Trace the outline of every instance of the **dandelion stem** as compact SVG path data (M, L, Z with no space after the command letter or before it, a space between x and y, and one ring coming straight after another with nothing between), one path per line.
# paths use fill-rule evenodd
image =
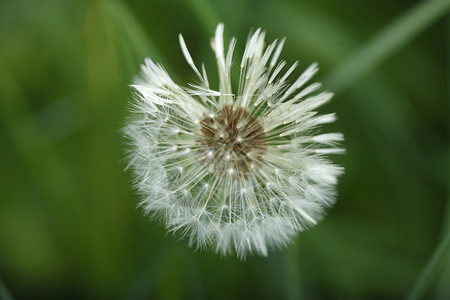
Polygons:
M413 300L422 298L427 289L430 285L434 278L436 277L437 273L442 265L442 263L448 253L450 246L450 229L444 238L431 257L427 264L410 293L407 299L409 300Z
M370 40L359 48L346 60L331 73L326 81L326 86L338 93L343 91L372 70L423 31L435 21L446 14L450 8L450 0L432 0L428 1L423 1L413 7L384 28Z
M2 279L0 277L0 299L5 300L12 300L14 299L6 286Z
M287 291L286 299L302 299L301 294L302 296L301 276L299 256L299 245L298 241L289 247L286 252L286 257L287 279L287 287L286 291Z

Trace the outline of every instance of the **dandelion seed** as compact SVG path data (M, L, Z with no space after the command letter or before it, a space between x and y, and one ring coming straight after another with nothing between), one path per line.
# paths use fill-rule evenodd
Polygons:
M181 35L179 39L183 55L198 78L198 83L187 88L183 88L174 83L162 66L147 58L142 68L142 75L132 86L136 91L136 98L132 105L133 118L124 129L129 141L129 167L133 170L135 186L142 196L141 206L154 217L161 217L171 232L179 232L188 239L189 244L198 248L207 247L224 254L233 253L242 258L253 252L267 256L268 248L285 246L295 234L317 224L327 207L334 203L337 178L344 170L328 161L327 155L341 153L345 150L338 147L343 138L341 133L315 134L320 126L336 119L335 114L317 115L316 108L330 100L332 94L328 92L317 93L320 83L308 83L318 69L317 64L312 64L292 84L288 84L288 77L293 74L299 63L294 64L283 74L286 62L278 60L285 40L276 41L264 48L265 33L259 29L248 39L240 65L239 87L234 91L231 82L232 59L236 39L232 38L227 50L223 45L223 24L218 24L212 45L217 61L220 85L217 91L211 88L203 65L200 72L195 64Z

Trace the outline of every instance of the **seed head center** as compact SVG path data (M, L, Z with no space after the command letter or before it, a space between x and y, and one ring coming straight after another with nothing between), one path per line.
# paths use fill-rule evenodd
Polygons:
M199 151L204 154L201 159L207 164L210 171L228 175L247 178L252 169L260 165L264 154L267 148L264 131L260 121L251 117L251 116L244 108L240 107L235 109L230 105L224 107L213 117L207 117L200 121L201 129L201 133L198 141Z

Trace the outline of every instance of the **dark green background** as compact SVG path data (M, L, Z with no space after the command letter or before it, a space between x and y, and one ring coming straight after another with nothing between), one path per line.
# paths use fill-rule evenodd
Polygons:
M0 276L15 299L399 299L408 293L447 226L449 127L449 20L442 18L428 26L422 33L344 86L333 75L369 40L415 5L416 1L363 1L359 0L279 1L201 0L137 1L13 0L0 2ZM325 88L338 92L332 102L321 108L321 112L338 112L338 123L324 127L325 132L340 131L345 134L347 154L334 159L346 168L346 174L340 178L338 202L318 226L299 235L293 244L283 251L271 251L269 258L249 257L245 262L204 251L195 252L182 241L166 233L163 226L147 219L136 206L138 200L130 186L130 174L123 171L124 141L120 132L127 114L127 103L130 98L129 86L146 56L163 63L176 82L184 86L196 76L185 62L178 44L178 33L182 33L196 63L206 62L209 76L215 81L215 63L209 42L219 21L225 22L225 39L237 36L236 62L240 57L249 31L261 26L266 30L269 41L285 36L287 41L281 57L289 63L300 60L300 70L316 60L322 69L316 79L325 82ZM450 298L450 268L446 268L433 285L427 297Z

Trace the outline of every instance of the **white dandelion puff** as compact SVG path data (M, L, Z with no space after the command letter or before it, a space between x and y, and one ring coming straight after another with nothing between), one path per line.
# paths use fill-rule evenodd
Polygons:
M239 87L232 89L231 72L236 39L232 37L229 47L225 47L223 37L224 24L219 24L211 44L216 56L219 78L219 89L211 88L203 65L199 70L194 61L181 34L179 40L184 57L199 79L187 88L176 85L162 66L147 58L142 66L141 76L132 86L137 93L132 106L132 118L124 130L129 142L129 165L134 175L134 183L142 198L141 205L148 214L163 219L170 232L178 232L197 248L207 247L224 254L233 253L242 258L253 251L266 256L270 247L281 247L287 244L295 234L317 224L326 209L335 202L335 187L342 168L333 164L326 156L345 152L338 144L344 139L341 133L317 134L320 126L337 120L335 114L319 115L315 109L331 99L333 93L317 91L322 87L319 83L308 83L318 70L317 64L313 63L290 85L288 78L297 68L298 62L283 72L287 62L278 60L285 40L276 41L265 47L265 32L258 29L248 39L242 59L236 68L240 68Z

